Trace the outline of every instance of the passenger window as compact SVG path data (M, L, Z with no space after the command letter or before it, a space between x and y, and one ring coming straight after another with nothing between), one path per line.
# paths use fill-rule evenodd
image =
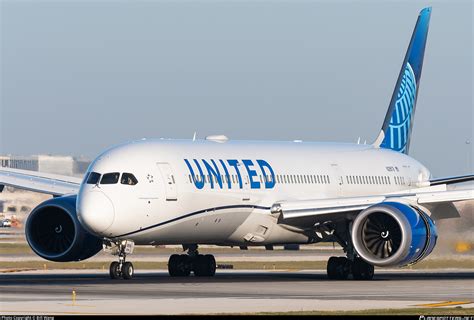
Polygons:
M136 185L138 182L134 175L130 173L123 173L121 179L121 184L128 185ZM191 177L189 174L189 178L191 182Z
M100 178L101 175L99 173L95 172L90 172L86 183L89 184L97 184L99 182Z
M101 180L100 183L101 184L114 184L118 183L118 182L120 174L121 173L115 172L111 173L107 173L103 175Z

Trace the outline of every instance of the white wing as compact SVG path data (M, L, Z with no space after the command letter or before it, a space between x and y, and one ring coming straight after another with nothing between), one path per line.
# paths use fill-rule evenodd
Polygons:
M73 177L38 172L34 171L6 168L0 167L0 193L4 186L12 186L16 188L33 191L41 193L50 194L55 196L59 196L67 194L74 194L78 193L82 179Z
M370 206L378 203L390 201L406 202L424 207L430 211L432 218L436 220L459 217L459 212L453 204L454 202L468 200L474 200L474 192L473 185L466 185L450 186L443 184L422 188L407 190L403 192L390 194L340 198L291 201L281 201L277 202L273 205L271 210L273 214L279 214L279 219L280 223L303 226L313 226L317 223L330 220L333 221L340 219L351 218Z

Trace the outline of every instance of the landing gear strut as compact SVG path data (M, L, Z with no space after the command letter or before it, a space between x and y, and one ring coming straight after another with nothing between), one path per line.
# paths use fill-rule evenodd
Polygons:
M184 276L189 276L192 271L195 276L202 277L211 277L215 275L216 267L216 263L215 259L213 255L203 255L199 254L197 245L183 245L183 249L188 251L188 253L179 255L174 253L170 258L168 263L168 267L169 275L173 277Z
M115 261L110 264L109 273L111 279L122 279L129 280L133 278L134 272L134 265L130 262L126 261L126 255L133 253L134 243L130 241L120 241L114 244L116 245L112 248L113 244L109 242L104 244L104 250L110 250L114 255L118 255L119 259Z
M329 279L340 280L347 280L351 274L354 280L369 280L373 279L374 273L374 266L366 262L356 255L349 232L349 226L348 223L336 226L333 235L336 240L343 248L347 256L348 257L330 257L327 266L327 274Z

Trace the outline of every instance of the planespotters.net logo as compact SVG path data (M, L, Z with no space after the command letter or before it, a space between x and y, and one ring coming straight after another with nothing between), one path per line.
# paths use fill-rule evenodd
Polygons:
M420 315L419 320L474 320L474 316L428 316Z

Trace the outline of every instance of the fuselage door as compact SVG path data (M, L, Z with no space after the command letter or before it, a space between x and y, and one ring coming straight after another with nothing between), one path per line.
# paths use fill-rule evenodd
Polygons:
M338 163L332 163L331 166L332 171L336 179L335 183L336 189L336 193L338 197L343 197L344 195L344 187L345 189L344 183L345 185L344 177L344 173L342 169Z
M159 163L161 162L157 163L157 164L160 171L165 188L166 198L167 201L176 201L177 199L177 193L176 180L172 169L169 163Z

